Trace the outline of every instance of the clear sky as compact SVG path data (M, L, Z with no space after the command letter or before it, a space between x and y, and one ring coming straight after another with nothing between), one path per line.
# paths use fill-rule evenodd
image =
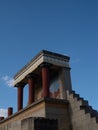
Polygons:
M1 114L6 112L6 110L9 106L13 107L15 112L17 109L17 89L12 87L12 79L15 74L19 70L41 50L44 49L55 52L70 56L71 76L73 89L83 97L88 100L90 105L92 105L94 109L98 110L98 4L97 0L0 0L0 62L0 104ZM25 87L24 106L27 102L27 87Z

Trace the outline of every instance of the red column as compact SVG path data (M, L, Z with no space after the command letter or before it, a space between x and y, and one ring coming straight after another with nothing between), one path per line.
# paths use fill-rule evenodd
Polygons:
M18 96L17 94L18 100L18 111L20 111L23 107L23 90L24 84L20 83L16 85L18 89Z
M42 66L42 79L43 93L43 97L50 97L50 91L49 90L50 82L49 69L49 64L45 63L44 63L40 66Z
M10 107L8 109L8 116L12 115L13 113L13 109L14 108Z
M27 76L28 80L29 90L29 97L28 101L29 105L33 103L34 101L34 90L35 88L34 87L35 83L34 78L35 80L35 75L34 74L30 74Z

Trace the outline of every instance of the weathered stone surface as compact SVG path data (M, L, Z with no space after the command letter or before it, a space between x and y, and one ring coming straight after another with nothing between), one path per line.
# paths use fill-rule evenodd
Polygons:
M75 98L74 95L75 93L72 92L71 94L68 90L67 92L67 99L69 102L69 108L70 116L72 123L72 125L73 129L71 130L98 130L98 123L96 123L96 116L98 115L94 115L97 113L92 114L94 113L90 113L92 112L96 112L97 111L93 111L93 110L89 105L87 101L86 101L82 98L79 99L78 94ZM80 106L84 105L83 106L83 107ZM93 114L93 116L90 115Z

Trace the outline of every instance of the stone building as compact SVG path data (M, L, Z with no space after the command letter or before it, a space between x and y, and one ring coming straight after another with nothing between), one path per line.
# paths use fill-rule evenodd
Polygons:
M13 114L13 108L9 107L8 110L8 118L0 117L0 130L53 130L98 130L98 114L96 110L95 110L90 106L89 105L88 101L85 100L73 91L71 83L70 71L70 67L69 63L70 57L44 50L43 50L36 56L26 65L14 76L14 85L17 89L17 112ZM27 106L23 109L23 91L24 87L28 84L28 102Z

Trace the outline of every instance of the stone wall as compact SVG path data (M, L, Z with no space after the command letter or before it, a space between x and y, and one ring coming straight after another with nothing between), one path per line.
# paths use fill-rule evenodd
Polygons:
M42 117L40 118L44 117L47 118L51 120L54 119L58 119L58 130L65 130L66 127L67 130L71 130L68 128L70 128L70 124L68 108L68 102L65 100L58 99L44 98L45 99L41 99L41 100L34 103L20 111L12 115L7 118L3 119L5 120L0 121L0 130L31 130L31 129L33 130L32 126L30 126L30 122L32 125L33 121L33 117ZM54 128L53 130L55 130Z
M34 118L35 117L32 117L25 119L21 121L21 130L58 130L58 124L57 120L51 119L52 120L45 118L40 118L42 117L38 118L40 117Z
M72 126L72 130L98 130L98 115L97 111L93 110L93 109L90 105L89 107L88 101L87 101L82 98L77 94L73 91L70 93L68 90L67 93L67 98L69 102L70 120L71 119Z
M67 100L60 100L58 99L56 103L54 98L54 102L47 103L46 106L46 117L50 119L53 118L54 119L58 119L58 130L71 130L70 127L71 123L70 125L70 119L68 107L68 102L65 101Z
M34 103L35 104L31 104L31 105L16 113L8 117L1 121L0 122L0 130L21 130L21 121L24 119L31 117L45 117L45 102L44 104L43 99L39 101Z
M71 79L70 72L70 68L62 67L59 73L59 77L60 91L60 98L63 99L67 99L66 94L66 90L70 90L71 91L72 90Z

